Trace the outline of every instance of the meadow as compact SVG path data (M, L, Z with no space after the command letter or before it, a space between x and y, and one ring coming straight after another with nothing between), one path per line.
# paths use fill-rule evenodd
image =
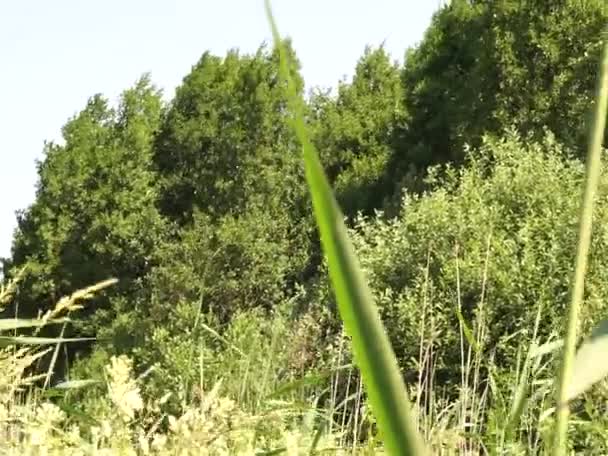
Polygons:
M408 51L403 65L392 62L382 48L366 48L351 82L341 82L336 95L319 90L305 97L294 46L280 36L267 5L275 42L250 56L232 51L222 58L205 52L166 106L147 74L123 94L117 108L98 95L63 128L65 144L48 144L39 172L36 202L20 214L11 257L3 261L0 369L5 373L0 382L0 451L4 454L144 455L457 454L604 454L608 453L606 299L608 295L608 180L602 172L608 100L608 9L603 2L561 2L550 7L528 0L515 5L454 1L438 10L421 43Z

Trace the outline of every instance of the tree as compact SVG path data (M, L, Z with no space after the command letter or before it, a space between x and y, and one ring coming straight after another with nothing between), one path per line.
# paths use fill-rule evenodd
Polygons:
M18 226L8 270L27 265L27 279L18 298L19 313L32 315L49 308L62 296L111 276L121 280L114 296L132 295L154 263L156 247L167 231L167 225L156 208L157 190L151 157L153 138L159 124L161 111L160 94L150 82L148 76L144 76L130 89L123 93L117 110L111 109L103 97L96 95L89 100L85 109L67 123L63 129L64 145L50 143L46 145L44 158L38 165L39 178L35 203L18 217ZM110 299L95 299L85 314L95 311L96 317L84 326L87 332L95 333L96 329L111 322L115 315Z
M196 208L216 217L229 213L237 213L253 200L271 198L280 199L285 207L293 206L303 192L303 186L296 180L300 178L299 149L287 123L285 88L278 75L278 55L262 46L255 55L241 55L235 50L229 52L223 59L206 52L180 86L163 123L154 156L162 179L163 189L162 209L167 216L184 223L190 220ZM295 74L300 90L303 85L296 68Z
M343 210L347 215L352 216L358 211L369 213L373 210L381 207L387 194L387 188L385 180L386 167L394 151L394 132L404 118L403 98L398 64L392 62L383 47L375 49L367 47L357 66L351 83L344 82L339 85L337 97L333 98L327 95L319 94L311 100L315 129L315 141L328 175L334 185Z
M546 2L527 0L519 2L454 0L435 14L422 42L407 53L403 74L405 104L409 113L407 125L401 132L400 149L391 166L394 181L402 179L409 173L421 173L430 164L463 161L465 144L478 146L485 132L501 133L512 126L523 134L533 133L535 137L541 137L548 128L565 147L581 155L584 149L587 115L593 100L602 32L608 19L608 12L603 1L580 2L569 0Z
M261 46L254 55L244 55L232 50L223 58L205 53L178 89L164 120L155 148L155 159L161 178L162 193L161 206L163 213L181 226L179 232L164 248L163 264L154 270L155 314L167 315L175 302L186 301L198 306L199 296L204 295L205 309L212 308L227 319L239 308L254 307L270 308L287 296L294 282L299 280L308 261L312 223L306 209L306 191L300 159L300 150L288 122L285 84L280 80L278 54ZM303 85L295 67L294 74L301 90Z

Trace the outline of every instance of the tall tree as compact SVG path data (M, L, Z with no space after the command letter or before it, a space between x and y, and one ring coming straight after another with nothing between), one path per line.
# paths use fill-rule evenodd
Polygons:
M161 203L163 213L181 226L176 239L165 245L165 262L154 271L155 288L154 307L156 316L172 311L172 302L187 301L196 305L203 294L205 306L228 318L238 308L256 306L269 308L278 303L289 293L290 284L299 279L308 261L311 226L304 202L306 194L300 160L300 150L288 122L286 106L286 88L279 75L279 61L277 53L262 46L254 55L244 55L232 50L223 58L205 53L177 90L156 142L155 159L161 178L163 192ZM303 86L297 67L293 69L300 91Z
M132 293L155 261L155 249L167 227L155 206L157 199L156 179L151 160L153 137L159 125L161 110L160 94L151 84L148 76L144 76L130 89L123 93L117 110L111 109L105 99L99 95L92 97L83 110L63 127L64 144L47 144L44 158L38 165L39 178L35 202L30 208L20 214L9 269L27 265L28 275L18 299L19 313L34 314L49 307L61 296L109 277L117 277L121 282L116 294ZM91 329L113 318L108 300L97 300L91 307L101 319Z
M532 133L539 138L546 128L554 133L558 140L577 153L583 150L587 116L593 99L602 32L608 19L608 10L602 0L584 1L562 0L551 2L528 0L514 2L494 0L490 1L455 0L437 12L420 45L407 53L403 73L404 99L409 113L408 126L401 131L400 151L391 167L395 171L393 181L404 177L408 170L418 173L431 163L460 162L464 155L464 144L478 146L485 132L502 133L506 128L515 127L524 134Z
M253 200L278 197L287 208L300 196L303 186L292 181L299 173L299 151L287 122L285 88L278 75L278 55L262 46L255 55L242 55L235 49L222 58L205 53L177 90L157 142L156 159L163 183L163 211L172 218L185 222L191 218L195 208L214 216L238 212ZM301 89L304 85L295 68L294 75Z
M323 94L319 94L311 100L314 115L315 133L315 141L322 155L322 159L330 178L334 183L342 207L347 215L353 215L358 211L369 213L372 209L380 208L387 194L385 181L386 167L394 151L394 132L404 119L403 98L400 77L400 69L396 63L391 62L390 57L383 47L375 49L367 47L357 64L352 82L340 82L336 98Z

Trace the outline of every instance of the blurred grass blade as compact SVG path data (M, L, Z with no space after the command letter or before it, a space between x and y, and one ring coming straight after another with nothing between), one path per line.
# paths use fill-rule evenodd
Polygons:
M601 57L595 102L595 110L588 143L586 177L579 226L577 255L570 304L568 311L566 333L564 344L563 355L557 388L557 421L554 436L554 445L553 454L558 455L566 455L569 409L567 405L569 393L569 385L574 373L573 368L577 339L577 328L579 324L579 314L584 295L584 284L591 241L593 211L596 193L600 179L602 146L605 134L606 119L608 111L608 35L605 31L603 37L603 48ZM605 359L597 366L600 370L606 363Z
M342 215L326 177L315 150L308 137L301 102L290 74L290 65L267 0L266 10L280 58L280 68L283 79L287 82L288 98L293 116L293 126L303 149L305 171L324 252L328 262L330 276L341 316L347 332L351 337L354 355L362 376L373 412L377 419L379 430L389 455L422 455L426 453L412 417L406 389L393 351L368 287L365 281L347 234Z
M48 338L42 337L20 336L0 336L0 347L4 347L12 345L51 345L59 343L71 343L97 340L95 338Z
M353 368L352 364L346 364L348 365L339 366L335 368L313 374L308 374L301 378L295 380L280 384L274 391L269 394L268 399L272 399L301 388L319 385L324 380L328 378L337 372Z
M463 332L469 344L477 354L480 354L481 352L480 348L475 339L472 331L466 322L462 313L459 308L455 308L455 313L463 329Z
M77 380L65 381L57 384L52 388L56 389L65 390L78 389L89 386L101 383L101 382L97 380L87 379L83 379L81 380Z
M230 349L234 351L243 357L246 357L242 350L241 350L220 334L212 328L207 325L203 323L199 323L199 326L222 342Z
M563 346L563 340L558 340L545 343L539 346L535 343L533 343L525 360L516 390L514 395L510 412L505 427L505 440L510 441L520 423L526 405L531 399L529 395L533 381L530 377L535 371L542 357L555 351Z
M530 354L530 356L534 358L541 357L545 355L549 354L563 347L563 340L555 340L557 341L548 342L542 345L533 348Z
M0 332L12 331L18 329L46 326L46 325L53 324L64 323L70 320L65 319L57 319L46 321L39 319L28 319L8 318L6 319L0 319Z
M534 358L533 354L535 347L532 347L529 352L525 360L513 398L513 402L508 416L504 431L506 442L511 441L513 435L519 425L526 405L528 400L528 395L530 388L530 374L532 362Z
M576 354L572 368L572 375L571 379L568 383L565 397L566 401L570 401L587 390L594 384L601 380L608 375L608 320L603 320L594 330L590 336L582 345Z
M275 449L266 451L257 452L256 451L255 456L272 456L287 453L287 448L283 447Z

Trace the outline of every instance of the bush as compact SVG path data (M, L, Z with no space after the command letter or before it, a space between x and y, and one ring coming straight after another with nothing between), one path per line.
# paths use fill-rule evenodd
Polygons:
M577 235L577 221L584 168L580 161L564 159L564 149L548 134L542 142L529 142L511 131L504 139L486 137L481 148L468 152L468 166L458 170L433 168L428 179L435 189L421 196L404 195L400 215L393 219L360 217L352 233L358 254L375 294L396 351L404 369L415 375L421 340L433 348L436 372L445 384L460 384L462 359L460 342L464 337L458 314L459 308L471 333L482 330L480 344L488 356L494 356L499 366L513 369L517 348L528 345L534 321L540 310L542 316L541 337L546 337L558 330L568 299ZM600 197L596 215L596 230L593 242L583 322L587 326L599 313L608 294L607 280L608 262L608 207Z

